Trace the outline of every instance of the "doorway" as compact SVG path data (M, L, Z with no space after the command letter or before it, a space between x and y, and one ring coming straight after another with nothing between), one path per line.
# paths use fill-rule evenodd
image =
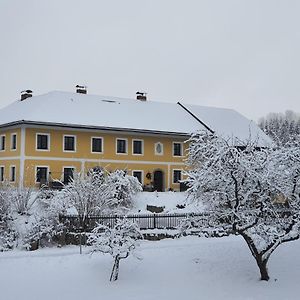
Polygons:
M163 190L163 172L160 170L156 170L154 173L153 186L154 190L159 191L157 192L162 192Z

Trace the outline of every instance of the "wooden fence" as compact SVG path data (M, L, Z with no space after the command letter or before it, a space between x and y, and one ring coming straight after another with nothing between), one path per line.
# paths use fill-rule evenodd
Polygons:
M143 214L127 215L126 218L138 224L141 230L152 229L176 229L184 219L192 216L199 217L203 217L203 221L207 223L207 214L202 213L198 214L193 214L184 213L180 214ZM90 231L99 224L106 225L112 228L115 224L117 219L121 219L126 216L120 215L108 215L88 216L83 220L82 216L74 215L60 215L60 221L66 225L68 231L74 232L79 231L84 231L88 232Z

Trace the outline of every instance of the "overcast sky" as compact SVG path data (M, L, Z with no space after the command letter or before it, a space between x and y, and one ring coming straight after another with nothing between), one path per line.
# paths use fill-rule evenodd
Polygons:
M134 97L137 90L148 91L148 98L155 101L195 103L201 105L233 108L250 118L256 120L270 112L277 112L289 109L300 112L300 16L300 0L192 0L122 0L118 1L86 0L82 1L70 0L0 0L0 80L1 84L0 109L19 98L19 92L25 89L32 89L36 95L55 90L74 91L76 84L87 85L90 94L126 97Z

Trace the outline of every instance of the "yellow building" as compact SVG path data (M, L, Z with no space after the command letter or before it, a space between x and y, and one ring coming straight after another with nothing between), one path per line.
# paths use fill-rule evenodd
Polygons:
M42 95L32 97L32 91L26 91L21 95L21 99L0 110L0 181L8 180L18 186L34 186L38 187L42 184L51 184L57 179L67 183L75 172L85 173L92 168L101 167L109 171L120 169L126 170L129 174L137 177L144 186L153 186L154 190L162 191L170 189L179 190L180 186L179 181L183 175L185 152L187 146L185 142L191 132L201 129L216 131L220 134L229 137L234 135L234 139L240 142L249 137L249 126L263 144L271 141L254 124L233 110L228 110L175 103L148 102L144 94L138 94L136 99L125 99L110 97L87 95L85 88L79 87L76 93L60 92L52 92Z

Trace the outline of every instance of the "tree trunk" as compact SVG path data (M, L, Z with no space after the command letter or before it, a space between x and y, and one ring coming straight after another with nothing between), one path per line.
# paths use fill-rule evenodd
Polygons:
M262 280L268 281L269 280L269 276L267 266L268 260L270 256L270 254L267 258L263 259L262 256L263 256L258 250L255 245L254 241L247 235L244 233L240 233L246 242L250 250L252 255L255 259L258 267L260 271L261 279Z
M262 260L262 259L260 256L256 258L256 261L260 271L261 276L261 280L263 280L268 281L269 279L268 271L267 266L268 259Z
M119 269L119 265L120 259L118 255L117 255L115 259L113 267L110 278L110 281L116 281L118 279Z

